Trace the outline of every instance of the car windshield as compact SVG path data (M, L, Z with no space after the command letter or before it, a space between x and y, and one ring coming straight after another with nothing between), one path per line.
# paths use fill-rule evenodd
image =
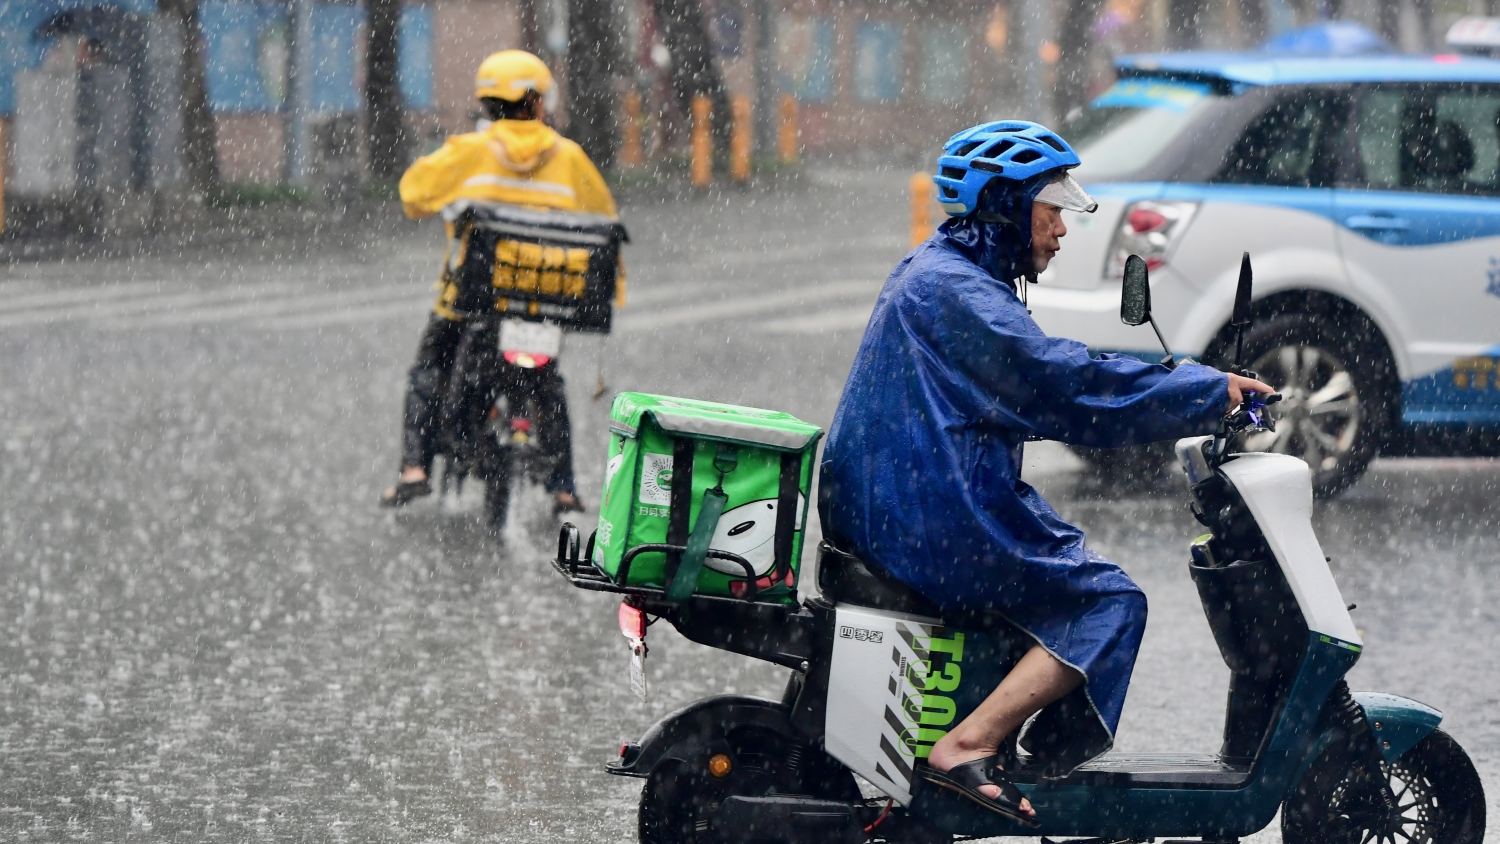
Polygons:
M1083 110L1062 125L1060 133L1076 150L1083 162L1072 174L1083 182L1115 181L1130 178L1152 161L1213 102L1220 99L1207 84L1183 80L1134 78L1119 81Z

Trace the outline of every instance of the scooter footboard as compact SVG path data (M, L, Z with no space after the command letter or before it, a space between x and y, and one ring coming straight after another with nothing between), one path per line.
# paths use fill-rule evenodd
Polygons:
M665 759L674 759L691 764L702 762L723 747L726 727L756 725L789 737L793 734L787 706L775 701L740 695L720 695L699 700L664 717L647 730L639 742L625 744L619 759L606 765L606 772L616 775L643 778Z
M1413 747L1435 729L1442 720L1442 712L1412 699L1394 695L1370 692L1355 692L1352 696L1363 709L1383 758L1388 762L1394 761Z

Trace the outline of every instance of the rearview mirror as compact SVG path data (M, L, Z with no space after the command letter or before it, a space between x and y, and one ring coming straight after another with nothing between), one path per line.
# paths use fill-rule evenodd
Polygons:
M1242 258L1231 324L1240 328L1248 327L1251 323L1252 277L1252 270L1249 252L1244 252Z
M1124 271L1120 314L1122 322L1127 325L1137 326L1147 323L1151 318L1149 275L1146 263L1140 256L1132 254L1126 260Z

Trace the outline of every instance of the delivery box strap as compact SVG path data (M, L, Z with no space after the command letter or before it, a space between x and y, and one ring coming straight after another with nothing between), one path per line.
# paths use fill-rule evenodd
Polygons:
M695 592L719 519L729 499L722 489L724 476L738 467L738 447L728 443L718 443L713 465L719 476L717 486L705 491L697 518L687 538L684 551L668 586L666 596L669 603L682 603ZM676 475L676 459L678 452L674 447L674 493L680 484L691 489L691 472L685 477Z

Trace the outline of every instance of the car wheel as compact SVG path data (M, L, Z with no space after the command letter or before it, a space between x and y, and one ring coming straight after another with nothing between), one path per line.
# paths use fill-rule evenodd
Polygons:
M1388 364L1371 342L1329 319L1308 314L1286 314L1259 322L1245 334L1245 358L1259 379L1276 387L1284 398L1271 408L1277 429L1245 435L1240 446L1245 450L1288 454L1304 460L1311 468L1314 496L1327 499L1350 487L1364 472L1377 452L1392 418L1393 397L1382 376Z

